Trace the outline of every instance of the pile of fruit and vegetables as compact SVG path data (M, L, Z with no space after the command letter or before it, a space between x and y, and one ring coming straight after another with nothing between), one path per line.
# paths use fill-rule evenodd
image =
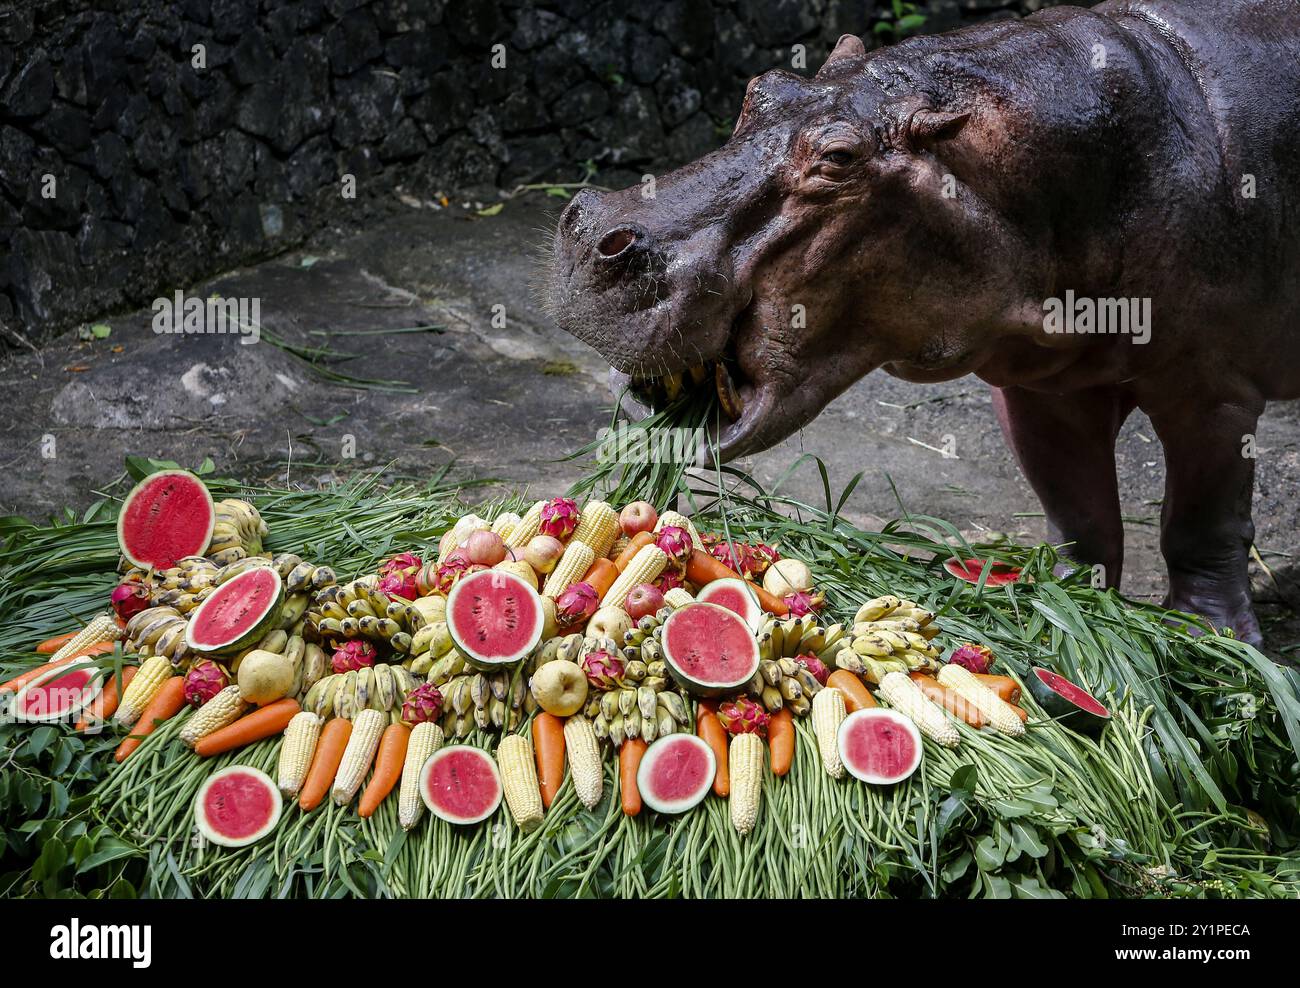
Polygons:
M716 490L695 490L680 473L638 499L616 490L472 505L443 482L383 489L364 479L331 491L245 491L180 469L158 469L121 498L42 528L7 519L0 641L9 714L0 736L14 769L0 784L6 856L0 894L268 896L1295 896L1300 889L1296 816L1300 706L1295 675L1230 637L1188 635L1160 612L1052 575L1051 549L971 546L937 520L912 518L874 533L850 526L830 499L819 509L764 492L736 471L719 472Z

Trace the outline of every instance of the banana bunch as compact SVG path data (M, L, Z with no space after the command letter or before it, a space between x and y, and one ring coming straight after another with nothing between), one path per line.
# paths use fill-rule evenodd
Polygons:
M400 665L379 663L373 666L324 676L306 689L301 702L302 709L313 712L324 718L336 716L352 719L361 709L372 709L389 714L393 723L400 721L403 703L407 693L418 685L418 679Z
M268 529L256 508L249 502L239 499L225 499L215 504L215 522L211 539L207 551L207 556L220 566L262 553L262 541L268 534Z
M425 623L412 637L412 642L408 657L402 664L417 676L429 676L429 682L436 682L431 673L437 664L454 651L447 623L441 620ZM464 657L455 653L464 664ZM441 681L446 682L447 674Z
M478 672L466 666L444 682L437 685L444 698L441 726L446 736L467 737L474 729L514 731L526 716L538 708L527 686L530 672L525 668L498 671L494 673ZM449 657L459 656L453 652Z
M627 664L623 687L603 692L595 691L590 692L584 712L591 721L597 738L607 739L616 750L625 740L640 738L650 744L660 737L686 729L689 723L690 709L685 697L674 689L667 678L667 668L663 662L651 663L633 660Z
M855 616L851 636L841 640L832 660L834 665L854 673L873 683L879 683L888 672L938 671L940 650L930 642L941 629L933 623L934 615L912 602L888 594L863 603Z
M545 640L539 647L530 661L534 669L550 661L562 660L580 664L585 651L585 638L580 632L564 636L558 636Z
M853 621L853 635L863 634L878 628L919 633L928 641L936 637L942 630L934 621L935 615L912 601L892 595L885 595L867 601L858 608Z
M213 587L207 587L193 591L185 590L178 588L152 592L150 598L151 603L156 606L170 606L183 615L188 615L200 605L212 592Z
M278 572L283 582L286 595L311 594L337 583L337 576L332 568L305 561L298 555L290 553L281 553L272 559L272 565Z
M362 637L377 643L386 643L393 651L403 655L412 654L413 636L425 626L426 620L420 611L404 598L390 597L376 589L377 576L361 577L348 583L328 586L316 592L306 613L306 621L317 638L334 641Z
M138 612L127 623L124 630L125 645L124 650L129 653L135 653L143 659L157 655L166 657L178 668L189 658L189 651L185 638L188 620L176 607L167 605L156 605Z

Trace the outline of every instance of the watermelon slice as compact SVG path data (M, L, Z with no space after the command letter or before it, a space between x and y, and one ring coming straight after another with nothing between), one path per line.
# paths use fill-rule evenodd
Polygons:
M986 564L989 565L989 574L985 582L987 586L1000 586L1018 581L1021 574L1020 568L995 560L989 561L973 558L963 560L953 556L944 562L944 567L947 572L958 579L974 584L978 584Z
M163 569L171 567L182 557L202 554L210 542L215 522L215 509L211 495L198 477L186 471L170 470L150 475L136 485L126 497L118 516L117 529L120 550L130 563L143 569Z
M1110 711L1086 690L1053 671L1040 667L1033 667L1025 681L1033 697L1048 715L1062 724L1082 734L1097 737L1111 720Z
M103 683L101 671L95 667L82 666L66 672L57 669L23 687L13 699L11 709L14 719L28 723L57 721L75 716L98 695Z
M202 785L195 797L194 806L195 823L201 834L208 840L225 847L240 847L253 843L269 834L276 826L282 812L282 796L272 781L264 772L245 765L234 765L217 772Z
M737 578L722 578L705 585L696 596L696 601L714 603L738 614L752 629L757 630L764 618L764 612L753 589L744 580Z
M471 574L458 580L447 597L446 620L452 642L470 663L481 669L490 670L522 661L534 650L541 639L546 617L538 592L518 576L506 570L490 569Z
M868 708L853 712L842 722L838 735L838 744L841 761L852 775L865 782L882 785L896 784L910 777L921 764L923 749L920 733L912 721L896 711L880 708Z
M237 651L257 641L279 620L284 597L281 579L276 570L270 567L257 567L242 572L216 588L192 614L186 632L186 641L189 647L199 653L223 654Z
M687 734L671 734L656 740L644 752L637 774L637 786L643 800L651 809L664 814L678 814L691 809L702 801L712 786L716 770L716 759L710 746L698 736Z
M480 822L494 813L502 801L503 789L496 763L485 751L466 745L456 745L438 749L425 763L420 779L420 793L430 811L447 822L462 825Z
M748 682L757 673L760 657L758 644L751 629L739 615L715 603L702 603L697 601L682 607L671 614L662 626L662 644L664 657L671 675L689 692L700 697L720 696L733 692Z

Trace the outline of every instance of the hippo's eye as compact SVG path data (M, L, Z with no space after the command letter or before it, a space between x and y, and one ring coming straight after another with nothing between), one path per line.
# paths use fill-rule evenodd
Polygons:
M848 150L842 149L831 149L822 155L823 161L829 164L839 167L845 167L852 163L853 159L853 155Z

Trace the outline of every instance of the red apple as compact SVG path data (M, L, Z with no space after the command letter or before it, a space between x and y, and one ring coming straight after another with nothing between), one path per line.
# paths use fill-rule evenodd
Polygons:
M634 621L638 621L645 615L654 614L664 606L665 602L663 593L652 584L644 583L632 588L626 599L625 606L628 613Z
M625 506L620 513L619 518L620 526L624 534L630 537L644 531L653 531L658 519L657 512L652 505L644 501L636 501Z

